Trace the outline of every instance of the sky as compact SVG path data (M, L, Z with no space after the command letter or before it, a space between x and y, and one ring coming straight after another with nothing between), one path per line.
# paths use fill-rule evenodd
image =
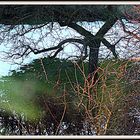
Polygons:
M8 73L12 70L14 70L18 69L21 65L15 64L11 62L8 61L7 63L5 59L5 61L1 60L0 61L0 78L1 76L5 76L11 73ZM33 60L44 56L41 55L37 55L31 54L29 58L26 58L22 65L26 64L32 61Z
M9 60L2 61L4 60L0 59L0 77L3 76L8 75L10 71L10 70L17 69L21 66L20 65L14 64L8 61ZM93 34L95 34L103 24L104 23L98 23L94 24L94 25L93 27L93 23L88 23L88 24L88 26L87 26L86 27L87 30L92 31ZM37 55L31 54L29 58L26 58L26 59L23 64L31 62L32 60L37 58L40 57L44 57L44 55L43 54ZM76 35L76 32L74 32L71 30L69 34L64 28L64 31L60 32L62 33L58 35L59 38L61 34L63 36L68 36L74 34L75 36L79 36L78 34ZM64 48L65 52L69 55L69 53L73 53L76 52L73 47L69 45L70 46L66 45L68 46ZM113 32L114 34L113 40L112 40L111 38L109 42L113 41L116 37L117 36L122 34L123 37L123 33L118 29L116 31L116 27L115 27ZM50 37L44 41L47 42L49 41L49 46L53 46L55 44L52 44L54 39L56 40L53 35L52 37L48 36ZM103 49L101 46L100 48L102 48L102 51L101 49L103 55L105 54L107 49ZM0 51L1 51L5 49L5 47L1 45L0 47ZM125 44L124 40L121 44L121 46L124 46L125 48ZM0 52L0 57L1 59L2 55ZM84 25L85 24L87 25L87 24L87 23L81 23ZM56 34L55 37L57 37L56 32L54 32ZM36 38L38 38L36 34L35 37ZM56 31L57 30L57 28L56 26L56 30L53 30ZM120 51L123 53L123 50ZM122 55L124 54L119 54ZM62 37L61 39L63 39ZM132 48L131 46L130 48ZM120 49L119 47L118 49ZM122 47L121 49L123 49ZM60 55L62 55L61 53ZM115 35L116 34L118 35Z
M12 63L9 61L5 59L5 60L4 62L1 58L0 60L0 77L3 76L8 75L9 71L15 69L19 68L21 66ZM68 36L66 37L70 36L71 38L70 34L73 34L79 36L79 34L77 33L72 30L71 29L68 33L65 29L63 30L62 30L61 34L60 34L56 35L58 34L55 32L59 32L60 31L56 31L58 27L57 28L57 24L55 28L54 26L54 31L53 33L57 39L57 35L59 37L60 37L60 35L63 37L64 36ZM38 55L34 55L33 52L31 55L30 53L30 57L25 59L23 64L31 62L34 59L40 57L44 57L44 55L42 54ZM71 46L73 45L66 47L64 49L66 53L65 55L76 52L73 48L75 48ZM47 40L46 40L48 44L46 45L51 46L55 45L52 43L55 42L56 39L54 38L55 37L50 35L48 40ZM3 55L1 52L6 50L5 48L7 47L3 45L0 45L0 58L4 56ZM33 37L32 34L33 33L29 33L28 36L30 36L31 35L33 39L39 38L37 33L35 36L35 33ZM96 33L98 31L99 27L99 25L97 25L94 29ZM91 25L88 25L89 30L91 29ZM60 56L63 54L61 53L59 56ZM7 45L10 46L10 43ZM83 24L85 24L84 22ZM47 39L47 37L45 38ZM5 62L6 61L8 62Z
M13 69L16 68L16 66L6 63L8 62L0 61L0 76L7 75L10 69L11 70Z

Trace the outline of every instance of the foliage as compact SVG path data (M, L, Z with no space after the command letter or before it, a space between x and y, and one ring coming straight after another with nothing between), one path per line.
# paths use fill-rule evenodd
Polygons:
M63 111L66 111L63 121L66 122L69 127L73 127L76 125L81 125L77 123L82 121L82 115L75 106L74 103L75 99L75 95L70 86L70 85L75 83L76 79L82 83L82 77L79 71L75 76L74 74L76 70L74 64L69 61L64 60L44 58L45 59L39 60L40 59L35 60L30 64L22 66L16 71L11 71L11 76L6 76L1 79L1 90L3 90L4 94L1 100L5 98L6 102L1 102L1 108L13 114L13 111L20 116L22 113L27 119L22 121L26 121L27 120L32 123L38 124L41 118L43 124L48 128L47 124L50 125L55 124L55 127L58 126L62 118ZM42 134L43 132L45 130L42 130Z
M13 122L20 120L22 125L20 127L16 127L11 133L11 129L8 133L25 135L29 134L48 135L66 135L70 134L77 135L91 135L95 134L100 135L108 133L114 134L116 129L119 125L120 120L123 110L120 115L116 115L123 109L124 105L124 101L129 94L126 91L126 78L127 69L131 69L131 62L124 60L115 60L111 59L105 60L100 62L100 66L97 70L99 76L97 81L93 85L92 80L88 82L87 67L87 63L85 62L80 64L80 65L75 62L57 59L44 58L42 59L36 59L31 63L27 65L21 66L17 71L11 71L11 74L2 78L0 86L1 90L4 94L2 95L1 106L2 110L8 111L9 116L17 116L17 118L11 117L14 119ZM11 125L17 126L17 123ZM4 130L2 134L6 134ZM19 131L16 133L16 129ZM29 128L32 127L33 129Z
M123 89L122 96L120 96L118 101L117 102L116 107L115 107L113 112L112 113L111 119L109 125L109 129L107 130L107 134L110 135L138 135L139 133L139 106L140 102L139 97L140 90L139 73L140 67L139 62L134 63L130 62L129 63L128 67L127 65L127 70L125 73L123 84Z

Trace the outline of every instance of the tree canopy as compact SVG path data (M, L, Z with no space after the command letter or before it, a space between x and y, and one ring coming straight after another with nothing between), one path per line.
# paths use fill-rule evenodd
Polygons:
M101 21L105 21L109 19L112 14L116 15L119 18L126 18L126 12L131 14L131 16L135 16L132 14L134 14L132 9L133 9L132 5L1 5L0 8L1 17L0 21L1 24L10 25L27 24L32 25L43 24L49 22L62 22L62 21L66 23L71 22L78 22L85 21L90 22Z

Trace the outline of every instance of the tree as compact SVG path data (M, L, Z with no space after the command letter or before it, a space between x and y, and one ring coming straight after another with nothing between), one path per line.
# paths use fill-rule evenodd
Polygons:
M14 5L10 6L1 6L0 9L2 14L1 19L2 27L1 31L3 36L2 41L6 38L7 42L11 41L14 43L14 47L11 48L8 53L9 57L13 58L17 58L27 56L31 53L38 54L45 53L51 51L55 51L51 57L55 57L64 49L64 45L68 43L73 43L79 46L81 43L80 50L82 50L81 54L80 59L85 60L89 55L89 79L93 79L92 78L95 72L98 67L98 61L99 49L102 43L112 52L115 58L117 58L117 53L116 55L115 47L122 38L112 44L105 37L106 33L112 28L117 21L121 21L121 23L125 26L122 21L122 19L128 19L128 15L131 15L133 17L138 15L132 11L133 7L132 5L127 6L127 5L118 6L114 5L64 5L47 5L33 6L21 5L17 6ZM72 29L82 36L79 38L73 37L75 38L68 38L58 39L61 41L57 41L57 45L53 45L53 47L41 47L43 46L38 47L39 43L48 35L52 33L53 27L54 29L56 25L56 21L60 25L58 28L64 27L64 26ZM83 22L82 21L92 22L101 21L106 22L94 36L91 31L86 30L84 27L80 26L77 22ZM43 31L40 31L40 35L39 39L35 42L30 37L26 38L26 34L33 32L37 30L42 30L40 29L46 30L47 27L50 30L43 35ZM97 72L94 77L97 79ZM89 48L89 52L88 54L87 48ZM29 27L24 25L29 24ZM127 9L129 12L126 13Z

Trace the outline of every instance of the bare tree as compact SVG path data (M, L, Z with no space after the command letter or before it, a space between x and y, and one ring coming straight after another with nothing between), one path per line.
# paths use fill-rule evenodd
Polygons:
M67 44L71 44L80 49L80 59L86 59L89 55L89 74L92 77L98 66L98 61L99 49L102 43L111 51L115 58L117 58L117 54L115 48L115 47L119 42L122 38L119 38L115 43L111 43L104 37L108 32L115 24L117 22L123 19L127 17L125 11L132 8L132 6L128 6L122 5L123 6L109 5L56 5L58 6L52 5L47 5L33 6L21 5L17 6L14 5L10 6L0 6L1 14L1 43L7 43L10 49L7 51L8 57L14 59L23 58L27 57L30 53L37 54L46 53L50 54L50 57L56 57L60 52L64 50L64 49ZM95 35L90 31L86 30L83 26L79 25L78 22L84 22L82 21L91 22L104 21L104 23ZM72 33L68 33L70 34L65 36L64 29L71 32L70 29L72 29L75 31ZM129 13L133 16L135 15ZM63 31L63 36L61 35ZM79 45L82 47L78 47ZM79 34L75 35L72 34Z

